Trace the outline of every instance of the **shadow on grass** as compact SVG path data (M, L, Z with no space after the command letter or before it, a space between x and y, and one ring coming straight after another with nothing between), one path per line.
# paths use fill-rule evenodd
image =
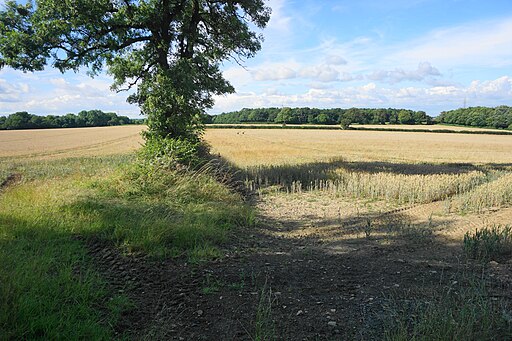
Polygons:
M0 279L0 335L6 339L110 339L112 335L111 325L116 323L125 301L119 294L109 292L104 281L99 277L86 254L86 249L82 243L75 239L73 232L57 229L51 217L41 218L36 221L15 218L4 214L0 214Z

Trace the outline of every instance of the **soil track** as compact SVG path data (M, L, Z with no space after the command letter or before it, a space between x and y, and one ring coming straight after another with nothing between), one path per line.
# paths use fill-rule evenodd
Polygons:
M0 191L1 191L6 188L20 182L22 179L22 175L18 173L14 173L9 175L0 183Z
M441 203L427 204L379 214L345 211L340 216L340 208L329 210L329 202L310 202L311 198L304 197L291 200L277 196L260 199L256 204L262 213L260 227L255 230L240 230L232 237L237 241L225 246L223 258L210 263L194 265L181 261L154 261L143 258L122 256L115 248L98 240L88 241L90 251L100 272L110 281L113 290L125 292L135 302L135 308L125 313L116 330L134 339L183 340L254 340L263 331L268 336L284 340L312 340L381 339L383 327L386 323L391 305L412 300L430 301L437 293L466 286L466 275L474 271L476 266L463 260L460 241L460 228L469 221L475 224L483 217L475 216L458 217L448 214L431 217L433 212L443 208ZM501 279L494 284L499 291L510 284L511 264L498 264L492 269ZM501 210L501 218L512 217L512 209ZM399 221L407 221L407 227L390 229ZM426 223L436 233L423 233ZM318 211L308 211L308 203ZM371 215L372 226L368 228L368 219ZM295 215L299 208L304 215Z

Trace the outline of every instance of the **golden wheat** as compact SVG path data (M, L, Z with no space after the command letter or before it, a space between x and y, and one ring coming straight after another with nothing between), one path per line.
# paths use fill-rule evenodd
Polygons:
M479 213L489 209L497 209L502 207L512 205L512 173L507 173L493 181L480 185L472 191L456 199L454 203L460 212L477 212Z
M498 164L512 163L512 136L492 135L445 134L413 132L346 131L259 129L242 129L206 129L205 138L212 146L212 150L240 167L263 165L303 164L337 158L342 158L349 161L387 161L397 163L469 163L473 164L494 163Z
M276 172L273 177L268 171L259 171L253 168L248 172L246 183L250 190L254 190L271 186L277 190L284 190L290 193L299 193L303 191L321 191L331 194L361 199L382 199L402 204L427 203L445 199L452 196L468 192L485 181L487 177L485 173L480 171L472 171L467 173L453 174L431 174L427 175L417 174L411 175L379 172L373 173L348 171L344 169L336 169L328 174L320 172L316 173L312 172L305 173L293 180L294 173Z
M48 158L80 157L85 156L106 155L110 155L130 152L140 147L142 140L140 133L146 127L137 125L130 125L126 126L52 129L26 130L0 131L0 157L33 158L43 159Z

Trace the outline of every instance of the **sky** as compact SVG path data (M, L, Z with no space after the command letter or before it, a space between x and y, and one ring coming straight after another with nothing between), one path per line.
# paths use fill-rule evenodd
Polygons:
M255 58L243 61L243 66L228 60L222 64L223 75L235 86L236 94L217 96L215 106L207 112L213 114L255 107L313 107L317 108L388 107L422 110L435 117L442 111L467 106L485 106L512 105L512 0L391 0L387 1L361 0L270 0L266 2L272 9L271 21L262 32L265 40ZM0 70L0 115L22 110L37 114L62 114L84 110L99 109L138 118L139 107L126 103L127 93L116 94L110 90L111 79L105 74L92 78L88 77L85 70L63 74L48 67L44 72L24 73L7 68Z

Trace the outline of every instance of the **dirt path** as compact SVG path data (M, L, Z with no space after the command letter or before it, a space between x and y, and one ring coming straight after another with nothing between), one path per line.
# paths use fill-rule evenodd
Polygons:
M89 241L89 248L99 269L115 289L124 292L134 301L136 308L126 313L117 329L135 339L184 340L247 340L262 339L313 340L380 339L390 304L410 299L429 300L437 293L455 285L464 285L464 274L471 270L461 255L460 234L486 217L475 216L460 217L452 214L443 214L443 202L392 210L383 203L358 203L327 199L308 194L294 197L273 196L258 200L256 204L262 215L259 229L238 231L235 237L236 242L225 246L225 257L207 264L193 265L178 261L153 262L143 258L123 257L114 248L99 241ZM512 218L512 209L498 211L500 220ZM504 264L498 269L505 280L510 273L510 265Z

